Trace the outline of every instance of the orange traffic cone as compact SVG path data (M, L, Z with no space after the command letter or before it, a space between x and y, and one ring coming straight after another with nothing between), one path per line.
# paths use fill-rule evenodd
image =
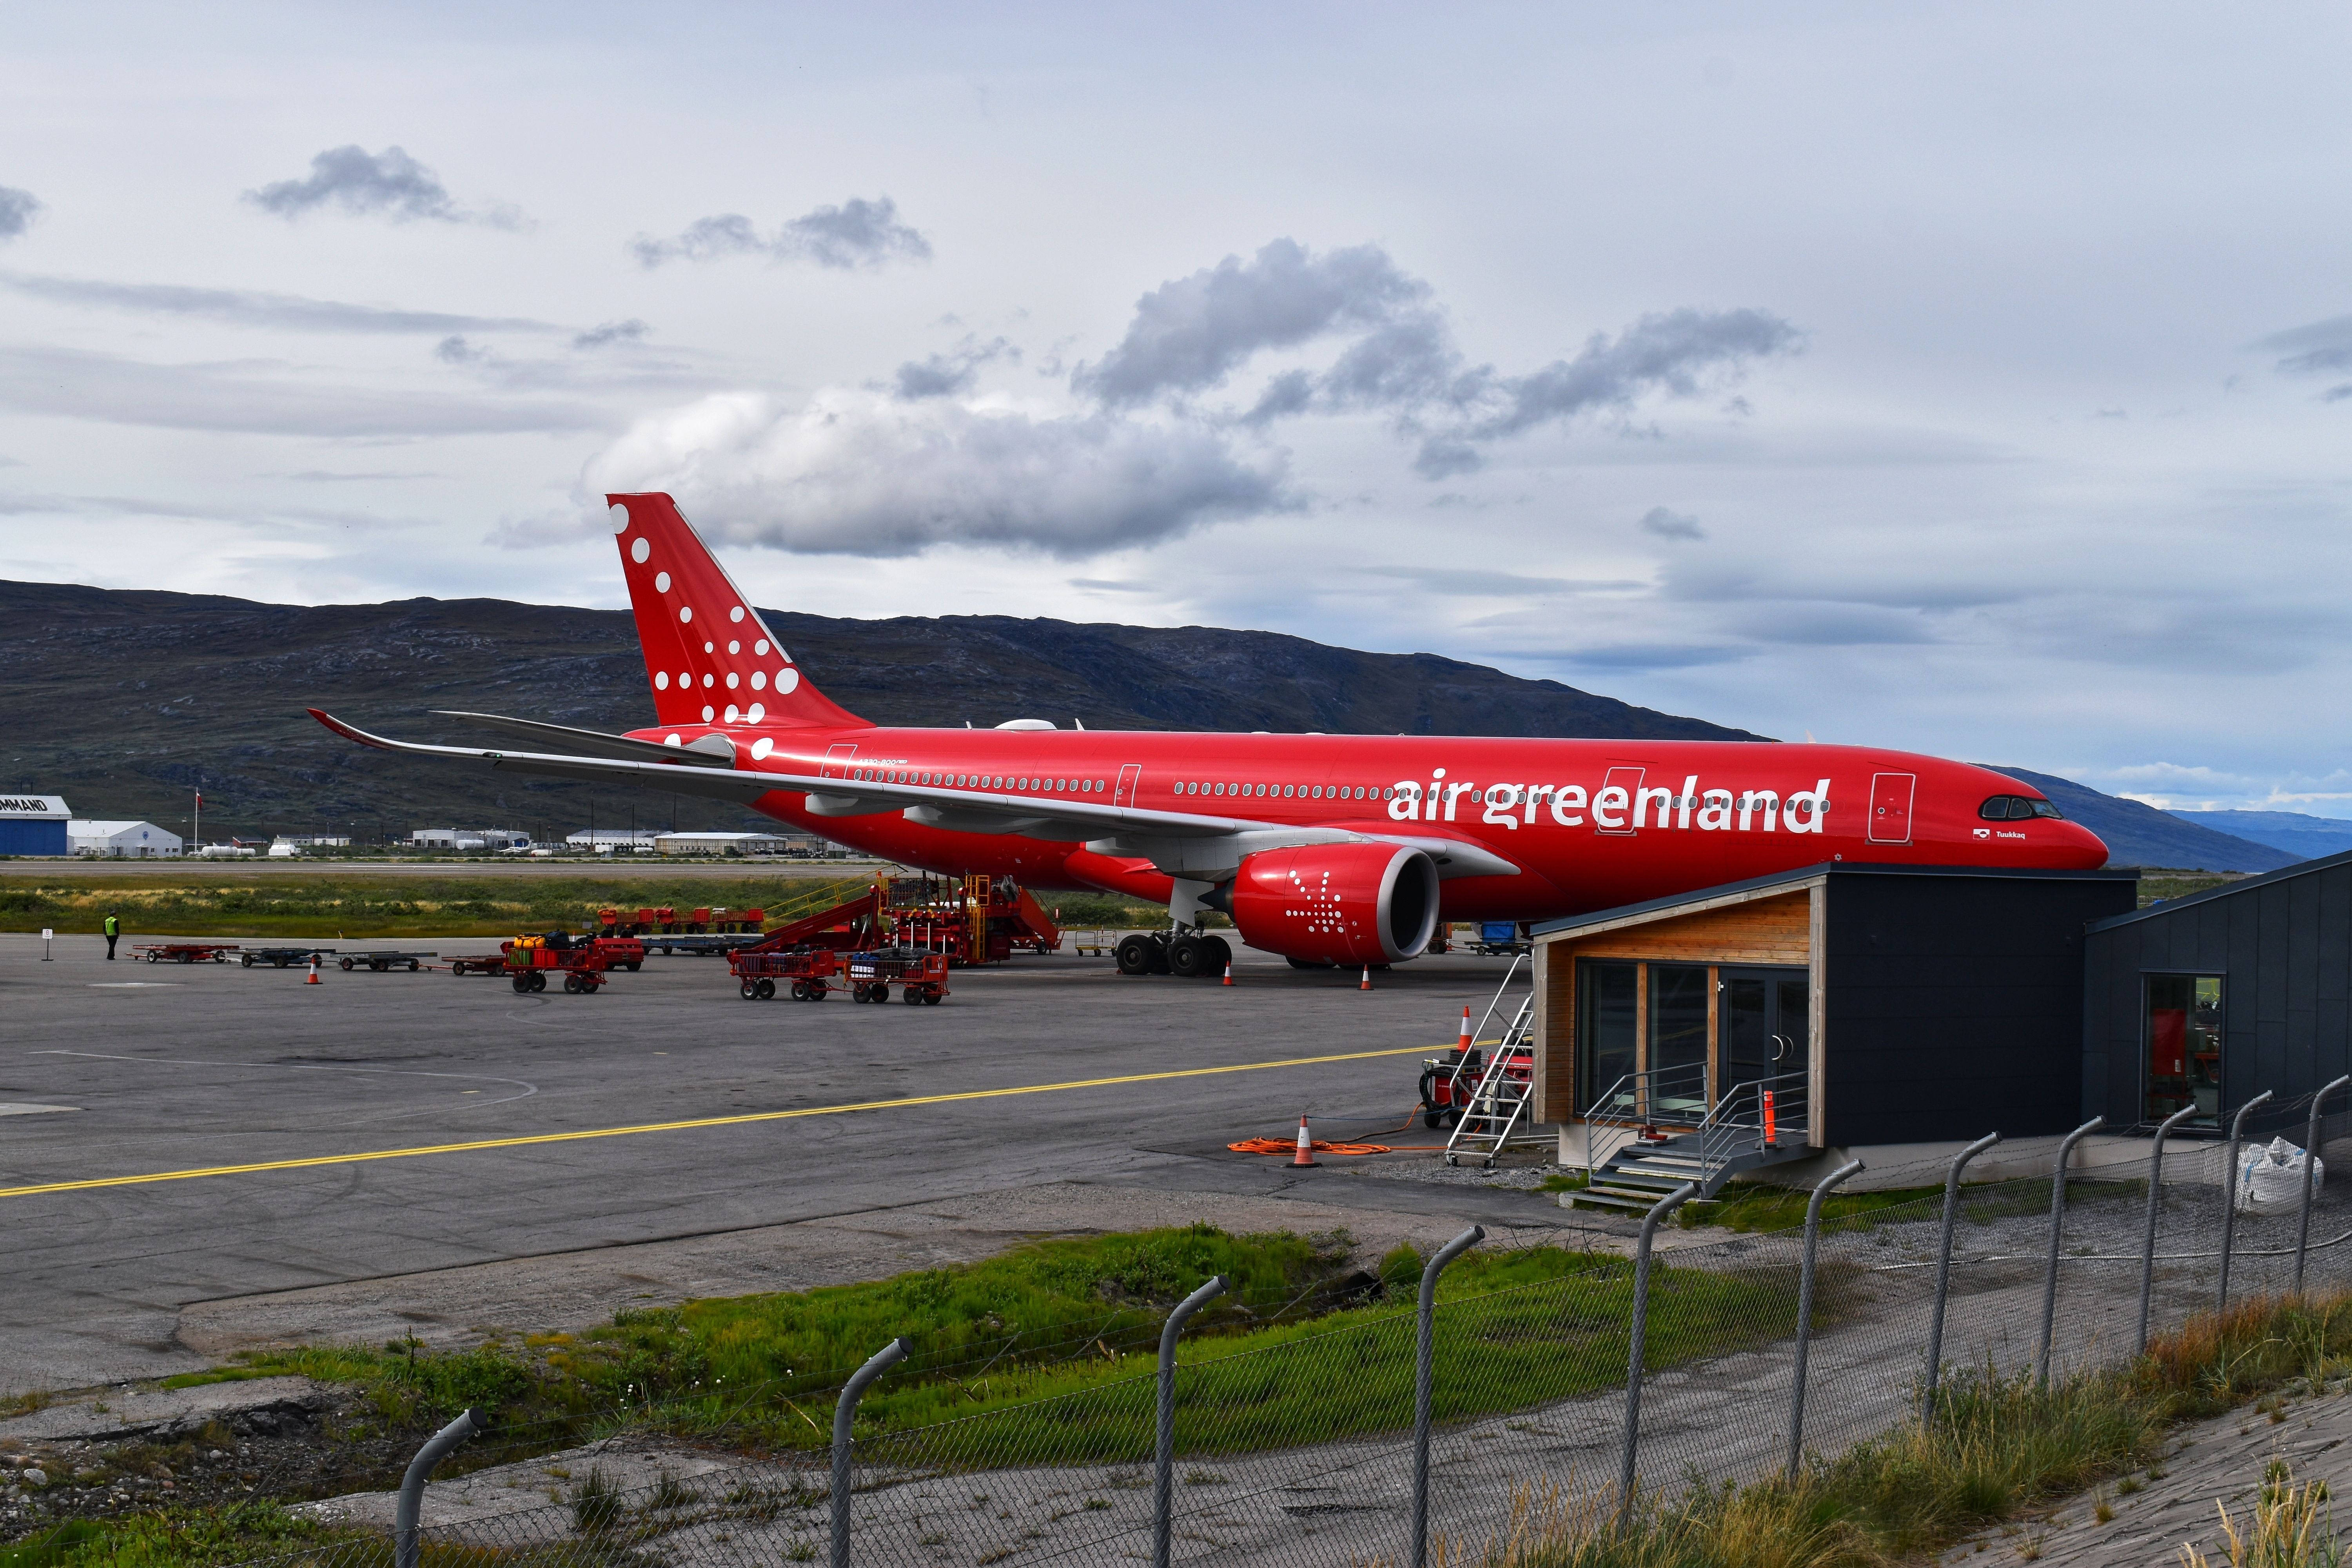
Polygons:
M1232 986L1234 983L1232 963L1229 960L1224 968L1223 984L1226 986Z
M1369 991L1372 989L1370 981L1370 972L1368 963L1363 969L1360 990L1364 991Z
M1292 1168L1314 1168L1320 1164L1312 1156L1312 1142L1307 1115L1302 1114L1298 1129L1295 1157Z
M1470 1008L1465 1005L1464 1008L1457 1049L1465 1056L1472 1047L1472 1025L1470 1017Z
M313 954L310 959L309 973L306 984L314 985L320 984L317 954Z

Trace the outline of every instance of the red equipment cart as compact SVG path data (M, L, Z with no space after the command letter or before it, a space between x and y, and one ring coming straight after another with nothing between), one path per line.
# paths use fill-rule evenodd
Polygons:
M773 1000L782 982L794 1000L824 1001L831 989L830 982L842 972L840 955L827 949L777 952L740 949L728 953L730 971L738 977L743 1000Z
M184 942L167 942L140 944L136 950L149 963L171 962L182 963L226 963L228 954L238 951L237 943Z
M845 971L854 1000L887 1003L891 984L900 985L903 1004L936 1005L950 993L946 982L950 963L947 953L900 948L849 954Z
M551 973L562 973L562 989L570 994L593 994L605 984L609 962L604 952L586 940L561 947L547 945L544 938L532 938L504 944L506 963L515 990L520 993L546 991Z

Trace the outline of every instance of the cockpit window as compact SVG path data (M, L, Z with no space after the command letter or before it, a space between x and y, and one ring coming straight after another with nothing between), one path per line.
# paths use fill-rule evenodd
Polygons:
M1983 802L1979 808L1979 817L1990 821L2023 820L2032 818L2063 819L2055 805L2046 800L2015 795L1995 795Z

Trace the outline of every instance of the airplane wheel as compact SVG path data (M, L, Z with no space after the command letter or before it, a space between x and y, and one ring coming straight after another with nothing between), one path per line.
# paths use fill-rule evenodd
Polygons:
M1159 966L1155 962L1157 944L1146 936L1136 934L1125 938L1118 946L1116 952L1118 968L1123 975L1136 976L1152 973Z
M1201 940L1210 951L1210 962L1206 972L1213 977L1221 977L1225 967L1233 962L1234 956L1230 943L1221 936L1204 935Z
M1188 933L1178 936L1169 943L1166 951L1169 970L1173 975L1182 978L1197 978L1203 973L1207 960L1204 943L1200 937Z

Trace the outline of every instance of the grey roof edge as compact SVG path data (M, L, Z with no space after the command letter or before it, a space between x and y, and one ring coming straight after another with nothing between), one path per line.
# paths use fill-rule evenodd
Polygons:
M2352 862L2352 849L2224 883L2221 886L2092 923L2087 930L2095 933L2174 912L2185 907L2234 896L2273 883L2336 868Z
M1827 877L1887 875L2003 879L2048 879L2075 881L2137 881L2137 868L2101 868L2086 870L2022 868L1990 868L1832 861L1714 886L1535 924L1530 929L1531 939L1738 895L1784 887L1793 888Z

